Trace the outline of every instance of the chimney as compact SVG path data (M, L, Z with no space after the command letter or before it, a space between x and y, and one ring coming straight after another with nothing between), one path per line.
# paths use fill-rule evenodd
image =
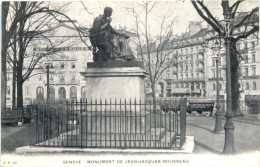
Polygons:
M199 22L191 21L189 24L189 34L192 35L193 35L201 30L202 28L201 22Z

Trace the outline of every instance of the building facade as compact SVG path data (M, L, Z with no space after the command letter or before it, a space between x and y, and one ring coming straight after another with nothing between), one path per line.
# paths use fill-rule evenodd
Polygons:
M171 56L175 56L177 59L164 73L158 81L156 87L157 97L195 97L216 99L216 58L219 57L219 64L218 68L220 96L221 99L226 99L226 62L225 58L226 54L224 43L224 41L218 42L222 44L221 49L215 52L213 48L218 37L217 33L209 26L202 28L200 23L196 22L190 22L189 31L182 36L173 39L174 45L166 49L174 49ZM260 67L259 44L258 32L257 34L253 34L244 39L239 40L236 47L240 58L240 67L239 71L240 75L239 79L241 100L244 100L246 95L260 95ZM239 35L245 31L245 25L244 25L234 31L234 35ZM145 84L147 88L146 92L150 95L152 90L149 87L149 83ZM258 25L258 19L255 20Z
M92 61L92 53L90 49L81 41L79 36L76 30L71 26L61 23L62 24L52 28L51 32L45 36L51 35L50 39L60 44L54 45L56 47L49 48L44 39L40 38L35 38L32 43L37 44L32 47L27 48L27 55L31 54L37 56L43 56L36 65L33 70L29 77L23 84L23 101L25 106L31 103L35 100L38 101L42 101L46 100L47 96L47 65L49 65L49 88L50 100L53 101L64 100L68 99L75 100L75 99L80 100L80 98L85 98L86 92L85 88L86 84L84 78L78 73L84 71L86 67L88 62ZM7 76L7 89L6 100L7 106L12 106L12 94L13 86L12 82L13 78L12 77L13 70L9 65L7 68L8 73ZM27 56L24 60L24 68L23 75L27 72L31 64L34 60L31 56Z
M166 52L172 49L172 52L167 59L174 61L165 71L161 76L156 86L159 97L179 97L183 96L202 97L206 97L206 79L205 75L206 71L205 58L205 43L206 31L202 28L201 23L197 22L190 22L189 27L189 31L182 35L174 38L172 40L169 47L165 48ZM152 91L147 87L147 93Z

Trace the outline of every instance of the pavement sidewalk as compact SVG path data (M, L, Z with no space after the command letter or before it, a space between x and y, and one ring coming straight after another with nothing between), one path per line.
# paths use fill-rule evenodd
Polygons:
M186 134L189 136L194 136L194 141L195 145L193 154L221 154L223 150L224 146L225 137L224 133L220 134L214 134L215 121L215 117L210 117L203 115L187 115L187 130ZM235 148L238 154L248 153L256 151L260 151L260 135L259 131L260 125L260 121L257 117L257 115L247 114L242 117L233 117L233 121L235 128L234 132ZM225 122L225 118L223 115L222 125L224 126Z

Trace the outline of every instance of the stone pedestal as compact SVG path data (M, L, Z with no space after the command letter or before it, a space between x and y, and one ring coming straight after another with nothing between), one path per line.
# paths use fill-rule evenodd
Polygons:
M142 62L134 61L128 62L114 62L92 63L88 63L88 66L85 72L80 72L86 79L86 96L88 100L101 99L116 99L119 101L120 97L123 100L127 99L128 101L131 97L132 101L136 98L139 102L139 99L144 99L144 95L145 91L144 86L144 77L146 76L146 72L144 70Z

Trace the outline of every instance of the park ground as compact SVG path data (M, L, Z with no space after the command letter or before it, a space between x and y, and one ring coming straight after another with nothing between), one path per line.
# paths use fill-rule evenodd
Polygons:
M194 136L194 141L195 145L194 147L193 154L219 154L223 151L224 143L224 133L220 134L214 134L213 132L215 124L215 117L211 117L200 114L192 114L187 116L187 129L186 134L189 136ZM260 135L259 131L260 127L260 119L257 118L257 115L250 114L246 114L242 117L237 117L233 118L235 129L235 146L237 154L241 154L260 150ZM2 153L15 153L15 149L18 147L29 145L30 141L30 125L26 124L19 128L16 124L7 124L1 126L1 149ZM225 122L224 116L222 121L223 127Z

